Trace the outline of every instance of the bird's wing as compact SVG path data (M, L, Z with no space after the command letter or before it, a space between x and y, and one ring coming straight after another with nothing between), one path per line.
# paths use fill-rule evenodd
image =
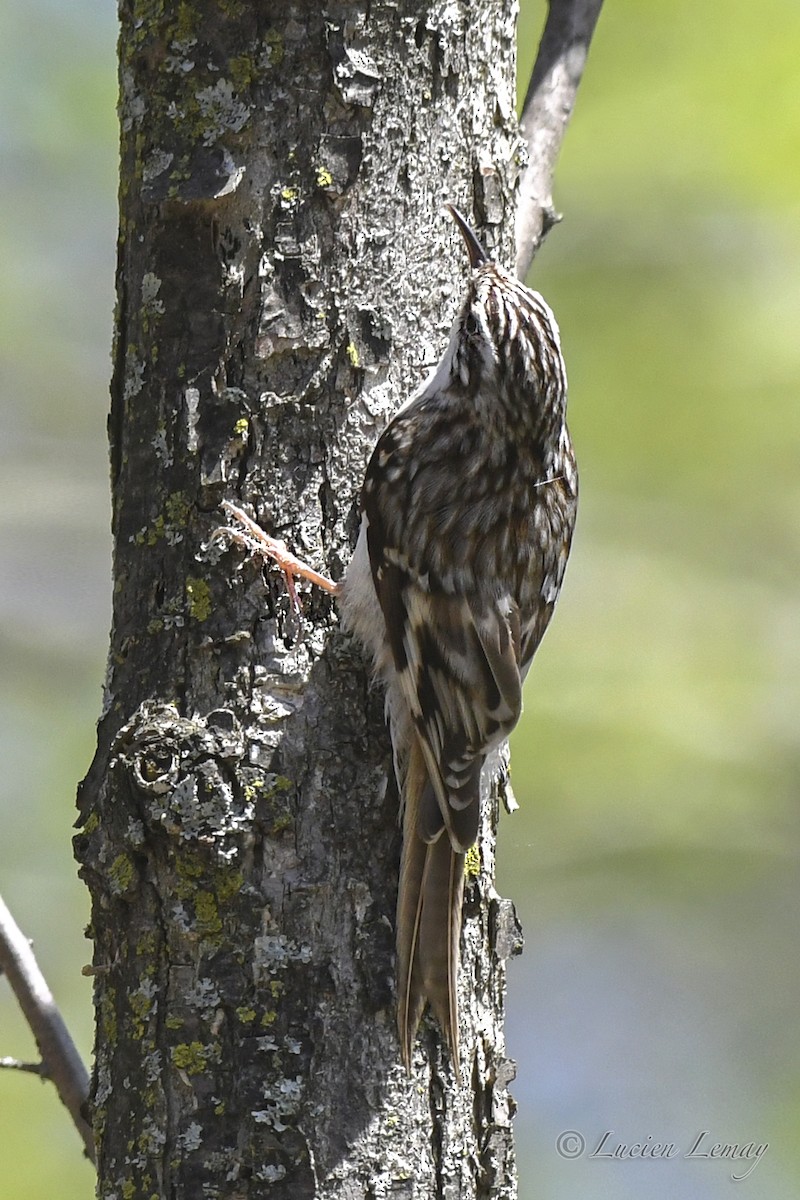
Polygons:
M369 527L368 540L374 581L385 620L400 691L411 714L432 785L420 803L418 833L428 843L438 836L444 823L455 851L465 851L475 840L478 828L480 772L487 755L515 726L521 711L520 641L518 609L512 600L450 595L432 588L429 581L413 571L398 553L388 549Z

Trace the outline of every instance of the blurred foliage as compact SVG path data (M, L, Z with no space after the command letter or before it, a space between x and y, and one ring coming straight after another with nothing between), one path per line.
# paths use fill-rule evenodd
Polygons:
M800 536L800 340L800 184L795 166L800 148L800 9L790 0L753 7L614 0L602 13L557 174L555 201L564 214L533 266L531 282L543 291L559 316L570 376L570 422L581 469L581 512L563 599L526 688L526 715L512 741L512 778L522 809L501 828L500 888L516 899L528 933L525 959L511 968L509 1050L519 1061L521 1200L538 1197L723 1196L731 1186L729 1171L682 1159L700 1128L726 1142L770 1141L770 1148L743 1186L773 1198L796 1195L800 1168L795 1138L786 1136L798 1104L797 1022L798 829L800 614L796 566ZM683 1153L671 1163L560 1160L554 1141L564 1128L582 1131L589 1144L611 1129L619 1141L673 1140ZM520 81L532 62L544 6L524 4L520 32Z
M91 1052L91 984L79 972L92 953L83 936L89 903L70 852L76 787L91 759L106 654L110 587L109 505L105 417L107 406L116 226L115 14L112 6L77 0L65 7L53 1L5 2L0 8L0 384L0 744L3 771L0 783L0 889L25 934L33 939L40 963L86 1062ZM0 1153L3 1165L2 1193L17 1200L84 1200L94 1194L94 1169L82 1158L80 1143L51 1085L8 1071L0 1072ZM4 981L0 978L0 1054L36 1061L36 1048Z
M551 799L561 855L661 841L775 853L797 848L796 782L800 647L795 562L799 536L800 351L796 331L800 317L798 205L800 192L791 149L800 137L800 83L792 53L800 46L800 13L791 3L773 4L775 23L743 7L725 29L703 6L654 4L644 18L636 4L619 0L603 13L557 176L556 200L568 219L553 231L531 273L558 313L571 377L570 421L583 470L579 527L564 597L528 689L528 719L514 738L516 787L536 793L539 816L548 819ZM521 78L536 41L525 9L521 29ZM777 106L776 98L795 94L794 106Z
M531 277L558 313L571 376L570 420L581 466L581 513L565 592L526 689L526 715L513 741L514 786L523 809L502 821L500 889L515 899L527 929L527 954L510 968L509 1044L521 1067L516 1084L522 1200L729 1196L729 1172L722 1163L567 1161L553 1149L559 1131L578 1128L590 1142L609 1129L621 1140L673 1140L683 1150L701 1128L726 1141L769 1141L770 1149L741 1189L778 1200L798 1191L797 919L800 621L796 568L800 538L800 338L800 73L800 11L795 0L718 6L686 0L610 0L601 18L558 171L555 200L565 216L537 258ZM91 759L108 623L108 511L105 420L113 296L116 171L114 12L89 0L8 0L0 9L0 387L0 543L2 822L0 887L36 950L84 1054L91 1050L90 987L78 972L91 951L80 935L88 908L69 850L75 786ZM88 1198L93 1176L51 1091L27 1077L0 1072L0 1135L5 1189L18 1200ZM0 984L0 1055L33 1056L33 1047L4 985ZM544 3L524 0L520 29L520 81L524 90L544 13Z

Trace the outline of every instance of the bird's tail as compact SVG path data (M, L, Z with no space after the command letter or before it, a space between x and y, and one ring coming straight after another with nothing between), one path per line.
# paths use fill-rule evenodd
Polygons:
M459 1062L457 986L464 878L465 854L454 849L443 825L434 840L425 841L419 835L419 814L425 789L431 786L420 749L414 745L409 756L402 785L403 801L403 845L397 907L397 949L398 1029L404 1063L409 1070L415 1033L426 1003L430 1004L447 1041L457 1071Z

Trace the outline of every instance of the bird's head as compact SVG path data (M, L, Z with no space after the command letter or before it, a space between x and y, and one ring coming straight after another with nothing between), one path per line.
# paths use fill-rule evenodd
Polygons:
M446 204L447 208L459 229L467 250L471 271L464 302L454 327L452 371L466 391L474 392L487 387L515 405L523 397L539 398L539 403L563 411L566 392L566 381L558 328L554 315L540 294L527 287L490 258L462 213L454 205Z

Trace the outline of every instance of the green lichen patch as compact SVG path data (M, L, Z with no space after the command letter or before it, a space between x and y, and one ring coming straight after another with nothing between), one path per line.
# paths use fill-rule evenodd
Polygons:
M171 1051L171 1058L174 1065L179 1069L184 1071L189 1075L201 1074L206 1068L209 1062L213 1061L218 1052L214 1046L205 1046L199 1042L195 1041L190 1043L181 1043L173 1047Z
M164 511L158 514L151 524L138 531L134 538L136 545L154 546L163 538L172 544L180 540L189 521L192 505L185 492L177 491L167 495L164 504ZM164 446L165 433L164 428L159 428L157 436L159 445Z
M185 585L186 593L190 616L199 623L208 619L212 610L211 593L208 585L204 580L194 577L187 577Z
M264 779L251 779L248 784L252 791L252 799L258 792L258 798L264 805L262 816L271 837L279 837L294 826L294 814L289 803L289 797L294 788L293 782L284 775L271 775Z
M195 893L193 897L196 921L195 925L197 933L206 939L214 942L219 941L222 930L222 921L216 899L210 892L199 891Z
M175 526L185 527L188 523L191 507L191 503L185 492L177 491L169 494L166 498L164 507L168 521Z
M194 909L194 932L212 946L219 946L223 939L223 915L235 897L239 895L244 885L244 878L241 872L227 863L207 862L198 856L184 850L175 858L175 868L178 879L177 893L181 900L188 902Z
M117 1038L116 992L112 986L108 986L101 992L99 1021L105 1043L110 1046L115 1046Z
M464 869L465 875L468 879L476 878L479 876L481 867L480 858L477 843L467 850L465 858L465 865Z
M148 931L141 934L138 938L135 945L135 951L136 955L141 957L152 958L156 955L158 947L158 942L155 933Z
M246 54L229 59L228 68L234 88L238 94L248 91L256 76L255 66L251 57Z
M277 29L270 29L266 32L264 40L266 48L266 56L267 62L270 67L278 67L282 64L285 54L284 42L282 34Z
M244 877L240 871L236 870L221 870L217 872L216 885L216 891L220 900L223 904L227 903L240 893L244 885Z
M118 895L122 895L130 889L135 877L135 867L128 855L121 852L112 862L108 870L108 877L112 892Z
M133 1036L140 1041L145 1035L147 1022L153 1012L155 1006L153 985L143 986L129 994L128 1001L132 1019L131 1023Z
M98 814L95 812L91 812L84 822L82 828L83 834L90 835L97 830L100 824L100 820Z

